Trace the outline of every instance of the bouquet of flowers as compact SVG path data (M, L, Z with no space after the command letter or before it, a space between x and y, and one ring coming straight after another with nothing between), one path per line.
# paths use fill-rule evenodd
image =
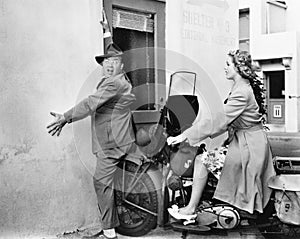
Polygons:
M202 162L208 170L209 171L219 180L224 163L228 148L223 146L221 147L216 148L213 150L207 151L202 154L197 156L197 157L201 157L201 160Z

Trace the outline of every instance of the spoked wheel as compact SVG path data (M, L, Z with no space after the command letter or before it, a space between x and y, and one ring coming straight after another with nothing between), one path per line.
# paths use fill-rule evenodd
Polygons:
M158 201L158 196L153 183L151 179L147 173L139 174L135 173L138 166L132 162L126 161L125 164L125 173L121 170L117 171L115 179L115 200L120 223L120 226L116 228L117 232L123 235L136 237L145 235L156 226L157 221ZM120 169L122 170L123 164L120 164Z

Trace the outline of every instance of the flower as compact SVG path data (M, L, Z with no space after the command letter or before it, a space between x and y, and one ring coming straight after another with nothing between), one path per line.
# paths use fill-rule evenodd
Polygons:
M201 160L202 162L209 171L218 179L220 178L221 172L223 167L227 152L228 149L229 148L221 146L223 147L216 148L207 152L204 152L201 156L200 154Z

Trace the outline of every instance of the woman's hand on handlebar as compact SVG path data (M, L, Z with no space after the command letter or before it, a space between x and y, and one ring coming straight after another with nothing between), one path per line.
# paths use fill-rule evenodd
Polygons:
M167 140L168 145L171 145L178 144L186 140L187 139L186 136L185 136L182 134L179 135L175 137L168 137Z

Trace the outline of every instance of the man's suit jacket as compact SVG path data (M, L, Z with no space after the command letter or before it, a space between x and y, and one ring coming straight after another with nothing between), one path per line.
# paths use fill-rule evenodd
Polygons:
M124 74L119 74L119 75L103 79L99 84L96 92L83 100L64 114L65 119L70 123L84 118L91 115L92 139L92 147L93 153L96 153L103 149L113 148L123 146L132 143L135 139L131 119L130 105L135 101L135 97L131 92L132 88L130 83L125 78Z

